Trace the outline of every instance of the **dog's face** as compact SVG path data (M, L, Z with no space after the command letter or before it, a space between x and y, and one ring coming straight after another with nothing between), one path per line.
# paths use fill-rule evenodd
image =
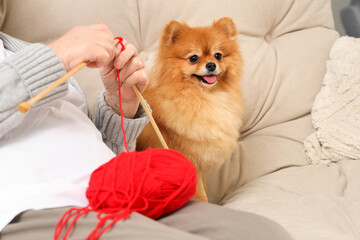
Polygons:
M236 34L236 29L233 21L229 18L223 18L206 27L202 27L192 28L185 24L174 21L170 22L165 29L160 47L160 56L166 63L172 72L178 72L182 76L177 80L186 81L206 89L210 89L228 80L230 74L235 74L241 67L241 58L235 38Z

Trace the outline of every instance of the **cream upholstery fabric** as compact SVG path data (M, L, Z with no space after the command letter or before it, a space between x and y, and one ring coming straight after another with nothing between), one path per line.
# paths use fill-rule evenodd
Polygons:
M243 132L237 149L232 156L220 170L210 176L208 182L211 202L220 202L226 206L253 212L268 216L286 227L296 239L357 239L360 231L360 219L353 213L349 211L359 210L359 201L355 202L353 196L359 196L360 192L353 181L357 176L347 162L329 166L309 166L303 152L303 140L313 132L310 114L313 101L321 86L330 49L339 34L334 31L330 0L260 0L256 1L242 0L181 0L176 1L162 0L109 0L105 1L87 0L34 0L30 1L16 0L7 0L8 9L1 31L28 41L50 42L74 26L81 24L96 24L97 18L109 26L115 36L122 36L135 45L150 68L153 62L160 34L164 26L171 20L185 21L194 26L206 25L223 16L233 17L238 29L241 51L244 57L244 75L241 83L246 103ZM96 70L83 70L76 76L93 108L97 94L102 86ZM347 200L343 203L338 200L344 197L345 181L350 188L346 188Z

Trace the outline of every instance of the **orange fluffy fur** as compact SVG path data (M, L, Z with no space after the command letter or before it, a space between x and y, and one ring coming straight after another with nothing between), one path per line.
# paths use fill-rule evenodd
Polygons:
M198 179L197 192L195 199L207 201L206 187L204 180L205 173L210 169L220 165L229 157L236 147L237 141L242 123L243 101L239 83L242 72L242 59L236 39L236 28L231 18L222 18L209 26L192 28L185 23L181 23L174 21L170 22L164 29L159 48L156 62L151 72L149 84L143 95L152 108L152 113L169 147L180 152L192 161L198 172ZM149 147L156 148L162 147L151 126L147 125L139 137L137 143L137 150L143 150ZM199 80L206 72L208 62L216 63L216 83L208 83ZM216 54L221 53L222 59ZM191 58L194 54L199 57Z

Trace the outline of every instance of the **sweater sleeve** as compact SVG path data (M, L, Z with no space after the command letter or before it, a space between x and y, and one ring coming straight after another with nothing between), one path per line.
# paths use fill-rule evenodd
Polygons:
M46 45L37 43L29 45L17 52L0 63L0 138L5 134L20 124L26 114L17 111L17 105L22 102L27 100L35 95L55 81L60 77L66 73L63 64L57 55ZM33 107L35 108L51 100L64 95L67 88L67 84L63 84L50 93L36 104Z
M116 154L118 154L125 149L123 136L121 128L121 118L111 107L106 104L104 97L104 91L102 91L99 96L97 102L96 114L95 119L95 124L100 131L101 131L104 143ZM140 105L134 119L130 119L124 118L124 128L126 135L126 140L129 150L131 151L135 150L136 142L137 137L139 136L142 130L146 125L149 121L145 113L144 109Z

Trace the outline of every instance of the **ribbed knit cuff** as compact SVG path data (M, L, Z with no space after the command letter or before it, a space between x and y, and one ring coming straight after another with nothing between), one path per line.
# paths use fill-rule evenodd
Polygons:
M28 92L30 97L32 97L48 86L66 73L62 62L58 56L46 45L36 43L38 44L32 44L19 51L15 54L7 58L7 60L10 66L12 66L17 72L25 86ZM53 99L64 94L67 88L67 84L62 84L51 92L36 105L40 105Z
M102 133L104 138L114 144L122 146L124 145L123 136L121 128L121 118L111 107L106 104L104 97L104 91L102 91L99 96L97 102L96 114L95 119L95 124ZM124 118L124 127L126 135L126 140L128 145L135 146L136 139L140 134L142 130L146 125L149 121L144 111L140 105L134 119L130 119Z
M4 46L6 46L6 49L10 50L12 52L17 52L26 47L27 46L31 45L31 43L20 40L21 39L14 38L2 32L0 32L0 34L1 38L4 43Z

